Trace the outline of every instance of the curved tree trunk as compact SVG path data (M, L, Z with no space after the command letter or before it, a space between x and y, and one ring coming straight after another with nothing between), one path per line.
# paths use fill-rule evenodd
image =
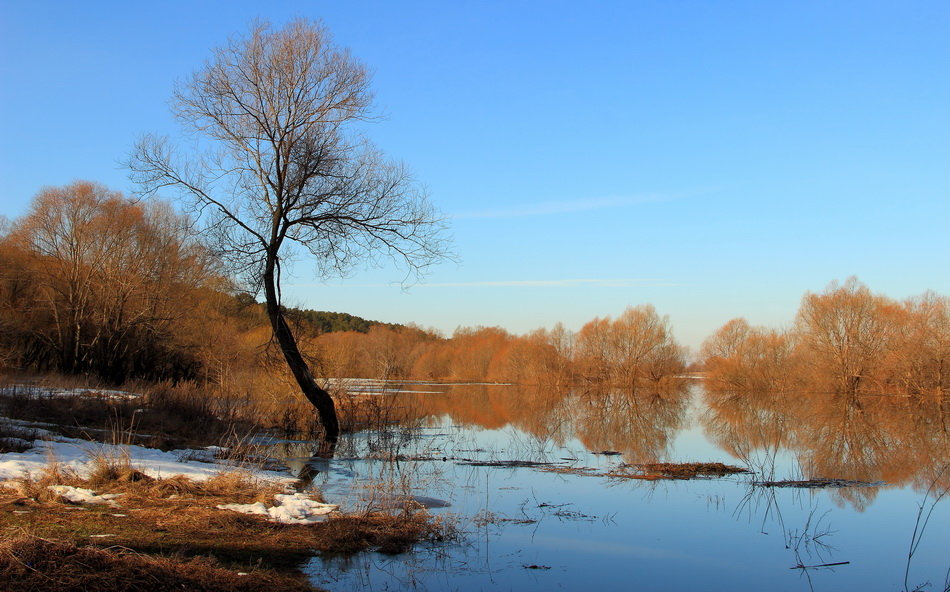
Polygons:
M267 312L274 334L287 364L305 397L317 410L324 432L324 444L320 451L323 456L332 457L339 437L339 426L333 400L329 393L317 385L308 365L299 351L296 340L282 313L277 296L274 273L274 264L268 261L263 278Z

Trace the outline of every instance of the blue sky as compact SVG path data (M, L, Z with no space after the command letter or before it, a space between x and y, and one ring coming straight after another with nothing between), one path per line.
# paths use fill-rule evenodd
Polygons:
M337 39L373 70L378 109L387 116L368 131L387 155L405 162L428 188L433 202L450 217L458 261L434 268L424 283L402 290L398 269L363 269L342 280L316 281L302 260L284 293L293 304L395 322L413 322L450 332L458 325L499 325L518 333L561 321L574 330L595 316L618 315L626 306L649 303L670 317L679 340L693 347L733 316L778 327L791 321L804 291L820 291L832 280L856 275L874 290L899 299L930 289L950 293L950 239L950 5L946 2L615 2L278 2L61 3L0 0L0 179L3 195L0 214L16 219L41 187L89 178L119 190L132 189L119 163L143 132L178 133L166 106L174 82L200 66L216 46L260 16L278 24L297 16L322 19Z

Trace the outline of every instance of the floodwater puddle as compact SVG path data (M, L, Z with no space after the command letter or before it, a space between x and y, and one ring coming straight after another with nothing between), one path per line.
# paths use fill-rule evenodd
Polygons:
M365 553L347 559L315 557L305 568L316 585L329 590L582 590L596 582L598 590L947 590L950 564L950 510L945 495L950 479L945 402L831 395L706 393L697 383L672 392L554 394L546 390L478 385L437 387L443 394L402 392L385 396L404 413L410 427L396 427L386 436L374 431L355 435L333 460L307 462L304 450L294 452L328 499L346 509L381 507L395 499L415 499L433 514L457 521L463 540L396 555Z

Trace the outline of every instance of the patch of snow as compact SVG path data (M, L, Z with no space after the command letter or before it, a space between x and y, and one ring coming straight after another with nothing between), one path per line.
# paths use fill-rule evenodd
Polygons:
M98 505L109 505L113 507L118 507L118 504L114 501L120 494L106 494L98 495L93 491L89 489L63 485L48 486L49 490L69 501L74 503Z
M327 378L326 383L328 388L341 388L351 395L358 396L385 395L403 393L428 394L442 394L446 390L421 390L411 389L405 387L440 385L442 383L401 380L392 380L361 378Z
M36 399L43 398L77 397L81 396L96 397L117 400L131 400L141 397L141 394L124 391L82 387L78 388L58 388L25 384L15 384L7 386L0 387L0 395L9 396L23 396Z
M267 506L261 502L256 502L252 504L222 504L215 507L219 509L230 510L241 513L252 515L260 515L269 516L269 514Z
M29 448L33 446L33 441L17 437L9 437L5 438L0 438L4 445L10 448Z
M310 499L306 494L296 493L294 494L279 494L274 497L275 505L269 508L261 502L250 504L224 504L215 506L219 509L229 510L247 514L267 516L270 521L285 524L311 524L321 521L325 516L339 507L338 505L321 503Z
M366 396L385 395L406 393L419 394L444 394L446 391L426 391L418 390L396 389L382 389L370 390L364 389L362 390L348 390L347 393L354 396Z
M38 426L55 426L55 424L47 422L39 422L24 420L20 420L4 417L0 417L0 424L7 433L16 433L20 436L26 438L39 438L53 435L53 432L37 427Z
M116 445L96 443L85 440L61 437L56 441L34 441L34 448L20 453L12 452L0 454L0 480L23 478L31 474L37 474L52 462L56 462L82 476L88 475L94 467L93 457L122 458L128 457L133 467L154 478L166 478L179 475L198 481L206 480L220 473L227 466L193 461L181 461L181 457L187 457L187 453L182 451L165 451L133 445ZM284 472L254 470L254 476L271 481L291 483L294 479Z

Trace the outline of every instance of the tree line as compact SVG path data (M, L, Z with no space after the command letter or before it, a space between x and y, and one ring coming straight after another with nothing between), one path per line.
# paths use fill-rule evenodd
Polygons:
M141 202L94 183L80 182L42 190L26 214L0 231L0 363L5 369L83 375L117 384L129 380L197 380L209 385L237 381L266 390L287 379L286 369L275 363L270 324L264 306L239 288L214 250L192 231L193 222L162 201ZM560 324L518 336L498 327L460 327L450 337L413 325L384 324L345 314L286 308L283 313L299 336L300 347L319 377L409 379L662 389L685 374L689 357L687 350L675 341L669 320L649 304L629 308L617 317L595 318L574 332ZM950 340L950 302L934 292L900 302L875 294L854 278L804 296L792 328L782 330L753 326L743 319L730 320L703 344L698 360L711 388L729 392L802 391L853 393L945 394L947 389Z
M375 326L385 326L396 330L402 325L386 323L370 320L346 313L314 310L289 307L284 307L285 315L293 322L306 325L309 330L319 333L325 333L343 331L351 331L366 333Z
M192 230L193 222L159 200L139 201L92 182L80 181L67 186L44 189L37 195L26 214L0 233L0 364L9 369L91 376L114 384L130 380L200 380L217 383L238 372L282 373L274 361L266 307L238 288L236 280L227 275L221 257ZM674 341L669 321L649 305L630 308L616 319L599 317L574 334L561 325L518 336L497 327L460 328L450 337L412 325L385 324L343 314L282 307L283 314L299 336L301 349L322 377L349 377L538 383L607 382L631 386L662 383L685 369L686 351Z
M950 378L950 298L930 292L900 302L874 293L854 277L841 284L834 282L822 293L806 293L791 328L783 330L752 326L743 318L730 320L704 343L701 353L708 375L708 385L715 389L731 391L808 391L850 394L873 393L912 395L946 395Z
M313 339L312 347L325 375L374 378L504 382L527 384L606 384L632 388L663 387L686 370L687 350L675 341L668 318L660 315L651 304L629 308L616 318L607 317L594 319L574 333L559 323L550 329L539 329L524 335L515 335L499 327L460 327L449 338L412 326L396 328L377 326L362 334L354 332L328 333Z

